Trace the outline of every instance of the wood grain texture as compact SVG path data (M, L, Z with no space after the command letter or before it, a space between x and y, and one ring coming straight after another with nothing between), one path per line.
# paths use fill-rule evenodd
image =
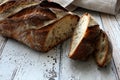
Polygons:
M4 48L7 41L7 39L1 36L0 37L0 60L1 58L2 52Z
M119 77L120 80L120 58L119 60L120 56L120 41L119 43L120 39L120 36L119 38L120 34L120 14L116 15L118 16L114 16L103 14L101 14L101 17L103 22L104 28L107 33L108 34L113 45L113 57L116 67Z
M60 53L59 55L60 51L59 46L56 48L55 48L47 53L42 53L34 51L31 49L13 40L9 39L7 42L7 43L1 56L2 56L2 58L0 62L0 80L58 80L59 76L59 65Z

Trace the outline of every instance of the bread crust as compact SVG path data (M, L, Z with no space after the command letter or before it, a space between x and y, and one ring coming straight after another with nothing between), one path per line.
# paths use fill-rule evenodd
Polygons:
M69 13L67 14L63 17L45 26L44 25L42 26L40 25L38 29L37 26L39 25L36 25L36 27L30 27L33 25L29 25L29 26L28 28L29 21L27 24L26 22L28 21L24 20L9 19L3 20L5 21L0 21L0 32L3 36L15 39L16 40L25 44L33 49L38 50L36 51L46 52L48 51L60 43L72 36L72 35L69 36L65 38L56 44L49 48L46 48L45 46L46 42L45 42L47 37L48 37L49 32L56 26L53 26L63 19L67 18L68 17L72 17L70 18L77 21L79 20L79 16L73 14L69 14ZM74 23L77 24L77 23L78 22Z
M26 8L20 11L20 12L8 17L8 18L17 19L26 19L30 18L34 16L38 17L42 20L51 20L57 18L55 12L54 14L51 10L44 8L43 8L38 5L34 6L32 6L28 8Z

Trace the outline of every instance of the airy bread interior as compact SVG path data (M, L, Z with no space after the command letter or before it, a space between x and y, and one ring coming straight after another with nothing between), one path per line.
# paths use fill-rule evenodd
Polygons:
M74 17L71 15L66 15L66 16L55 23L56 24L50 25L54 27L50 30L50 31L48 35L45 44L46 42L45 46L46 48L50 47L50 48L61 42L66 39L70 37L70 35L71 37L74 30L74 28L75 28L77 24L79 19L75 16Z
M74 53L76 49L81 42L81 41L86 33L87 28L90 23L89 24L90 19L90 15L88 15L84 14L86 15L82 16L74 32L72 42L70 51L69 56L72 56Z

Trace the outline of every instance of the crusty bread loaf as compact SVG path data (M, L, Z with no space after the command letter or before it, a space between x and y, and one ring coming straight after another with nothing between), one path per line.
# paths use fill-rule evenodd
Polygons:
M62 7L61 6L54 3L51 3L49 4L53 4L51 7L50 6L44 7L46 4L47 3L48 5L49 3L50 2L44 2L44 5L43 2L41 7L41 3L38 5L31 6L26 8L24 8L20 11L16 13L15 13L8 17L3 20L0 21L0 34L7 37L12 38L21 42L25 44L33 49L44 52L48 51L61 42L62 42L72 36L73 31L77 24L79 20L79 16L76 15L72 13L68 12L67 11L67 10ZM55 7L54 4L58 5ZM51 8L53 9L50 9L49 9L49 7ZM55 9L53 8L57 8L58 9ZM7 9L9 10L8 7ZM17 6L16 8L18 8Z
M94 42L96 38L99 34L100 31L99 26L94 20L88 13L87 13L83 15L80 20L74 32L71 45L70 54L69 52L69 57L73 59L86 60L89 56L90 55L93 53L94 49L94 45L91 43L95 43Z
M103 67L107 65L110 61L112 57L112 47L111 43L108 38L107 34L103 31L101 30L100 36L98 38L95 45L96 48L94 56L95 60L98 65L98 66Z
M105 32L100 29L98 24L90 15L86 13L86 14L83 15L80 20L77 27L75 29L72 40L71 45L70 54L69 52L69 57L76 60L76 59L79 60L87 60L89 56L94 56L95 62L96 62L98 66L103 67L109 63L112 57L112 46Z

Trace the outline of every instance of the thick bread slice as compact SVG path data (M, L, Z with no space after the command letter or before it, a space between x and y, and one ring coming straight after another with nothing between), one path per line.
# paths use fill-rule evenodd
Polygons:
M50 23L47 23L47 26L46 24L41 26L42 25L35 22L41 22L41 20L37 18L38 19L33 18L33 19L30 23L29 20L31 19L24 20L8 19L1 21L0 22L0 33L4 36L12 38L27 45L33 49L40 51L45 52L51 49L55 46L61 42L62 42L72 36L73 31L76 26L76 24L77 24L79 20L79 16L76 15L71 13L66 13L66 15L59 19L56 19ZM46 22L45 20L44 22ZM31 24L32 23L34 24Z
M112 47L111 43L108 38L108 37L105 32L101 30L100 36L98 38L96 42L96 47L95 45L96 49L94 56L96 62L98 66L103 67L107 65L110 61L112 57Z
M99 26L95 20L88 14L87 13L83 15L80 20L74 32L72 40L71 47L69 55L70 58L75 59L82 60L86 60L89 56L89 55L93 53L94 49L94 44L93 44L97 36L99 35L100 31Z

